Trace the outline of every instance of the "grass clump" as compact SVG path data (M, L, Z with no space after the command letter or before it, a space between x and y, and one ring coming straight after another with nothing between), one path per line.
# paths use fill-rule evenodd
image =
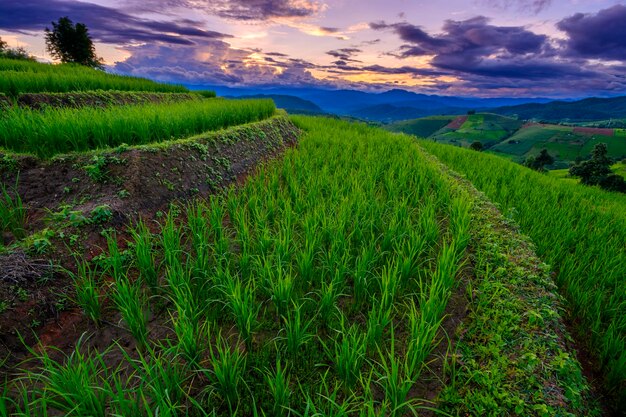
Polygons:
M86 107L78 109L58 108L50 108L40 111L16 107L7 110L0 115L0 146L12 151L30 153L46 158L62 153L115 147L123 144L136 145L186 137L208 131L265 119L273 115L276 108L271 100L200 100L191 102L111 107L103 109ZM95 177L99 174L97 162L85 169L93 170Z

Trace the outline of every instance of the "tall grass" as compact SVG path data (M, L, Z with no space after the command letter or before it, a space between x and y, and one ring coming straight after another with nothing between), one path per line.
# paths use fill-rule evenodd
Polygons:
M17 239L24 237L26 230L26 217L27 213L17 189L17 184L11 191L3 181L0 185L0 230L9 232Z
M20 93L61 92L96 90L148 91L161 92L189 92L184 86L158 83L147 79L112 74L78 65L68 64L56 65L6 59L0 59L0 92L11 95L16 95Z
M624 290L626 278L626 198L620 195L565 182L533 171L495 156L471 152L455 147L423 142L424 146L452 168L465 176L520 224L522 231L532 238L542 259L551 264L556 274L556 281L569 303L569 318L576 326L580 335L602 367L606 388L619 398L621 409L626 408L626 294Z
M185 137L204 132L260 120L270 117L276 111L272 100L225 100L217 99L176 103L110 107L105 109L87 107L78 109L58 108L50 108L40 111L17 107L10 108L0 114L0 146L12 151L30 153L43 157L49 157L61 153L113 147L123 144L136 145Z
M138 397L142 414L158 405L160 415L291 415L400 415L411 410L416 400L412 390L440 336L440 326L467 240L467 205L452 198L448 179L442 175L439 165L429 160L413 139L330 119L295 118L299 126L307 131L298 148L289 149L282 160L264 165L245 184L218 197L169 212L155 234L140 224L131 230L129 251L120 250L127 246L109 241L109 274L114 280L113 300L126 326L138 341L140 359L126 357L133 370L130 387L120 384L106 400L120 413L133 413L128 398ZM165 316L170 333L162 343L148 339L146 311ZM149 300L143 294L156 283L158 289ZM162 376L156 366L166 367Z

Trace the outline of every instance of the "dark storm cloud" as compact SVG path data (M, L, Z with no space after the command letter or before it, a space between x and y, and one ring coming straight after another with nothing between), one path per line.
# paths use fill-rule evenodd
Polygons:
M302 18L312 16L322 9L322 5L317 1L312 0L304 1L282 0L213 0L209 1L187 0L185 3L194 7L200 8L224 18L239 20L266 20L274 18Z
M362 62L351 57L357 54L363 52L361 49L355 48L340 48L342 49L333 50L326 52L326 54L336 58L341 61L350 62Z
M626 5L617 5L610 8L602 10L595 14L586 14L578 13L559 22L556 27L569 36L566 45L566 53L571 56L586 58L594 58L626 61Z
M202 41L227 38L229 35L201 29L201 23L187 19L176 21L166 22L143 19L131 16L119 10L90 3L65 0L49 0L45 1L31 0L1 0L0 5L0 28L9 31L24 32L41 31L62 16L67 16L74 21L84 23L88 26L94 39L105 43L124 44L140 42L161 42L182 45L192 45Z

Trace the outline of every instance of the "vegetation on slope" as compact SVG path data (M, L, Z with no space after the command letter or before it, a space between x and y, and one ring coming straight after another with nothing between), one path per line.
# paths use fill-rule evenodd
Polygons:
M110 74L105 72L74 64L64 64L56 65L20 60L6 59L0 58L0 92L12 96L16 96L21 93L58 92L84 91L95 90L147 91L158 92L189 92L186 88L181 86L158 83L147 79Z
M22 394L11 407L40 416L55 410L68 415L137 415L159 409L160 415L199 413L203 415L378 415L401 416L420 405L412 390L427 365L428 355L438 342L437 333L468 241L470 200L452 193L437 163L428 161L412 139L327 119L295 119L308 132L299 149L288 152L284 160L262 168L239 191L190 205L185 211L171 210L154 235L144 223L133 229L127 252L110 236L107 253L99 267L82 262L75 276L80 302L87 316L99 324L102 311L109 307L119 311L124 326L135 338L138 354L116 346L107 351L85 353L80 344L67 360L58 363L45 349L32 351L43 366L16 382ZM149 314L165 317L171 333L158 341L147 323ZM108 355L121 359L112 366ZM111 298L112 304L104 303L103 295Z
M185 137L207 131L264 119L274 114L275 110L274 103L270 100L230 100L213 99L176 103L110 107L104 109L88 107L78 109L58 108L48 108L40 111L17 107L9 108L0 115L0 146L10 151L30 153L43 157L50 157L56 154L117 146L123 144L134 145Z
M456 116L431 116L417 119L398 122L389 125L385 128L393 132L401 132L414 135L425 139L446 126L456 118Z
M542 104L538 103L534 103L490 109L489 111L503 115L512 116L525 120L534 120L554 123L567 122L582 122L623 118L626 113L626 97L605 98L590 98L573 102L557 101Z
M624 209L626 197L612 194L591 188L585 188L538 173L494 156L424 141L423 145L453 169L463 174L519 223L523 231L536 242L538 254L557 271L556 281L569 304L569 318L600 365L607 391L617 398L617 409L626 409L626 294L623 290L626 273L626 215Z

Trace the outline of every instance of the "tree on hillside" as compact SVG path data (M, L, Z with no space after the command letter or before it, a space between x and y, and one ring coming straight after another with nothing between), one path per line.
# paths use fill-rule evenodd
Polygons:
M547 149L543 148L537 156L529 156L524 163L524 165L534 170L539 171L544 171L546 165L552 165L554 162L554 158L548 153Z
M9 48L7 43L0 38L0 58L16 59L23 60L34 60L34 58L22 47L13 48Z
M626 192L626 182L623 177L613 173L611 169L612 159L608 157L608 148L606 143L600 143L595 145L592 151L591 159L576 164L570 168L569 173L573 176L580 177L582 183L588 185L598 185L604 189L611 191Z
M56 22L52 22L52 30L45 28L45 34L47 51L55 58L64 63L74 63L94 68L102 68L102 59L97 57L94 45L87 28L85 24L79 23L74 24L68 17L62 17Z
M482 151L483 149L483 144L479 141L475 141L470 145L470 149L471 149L475 151Z

